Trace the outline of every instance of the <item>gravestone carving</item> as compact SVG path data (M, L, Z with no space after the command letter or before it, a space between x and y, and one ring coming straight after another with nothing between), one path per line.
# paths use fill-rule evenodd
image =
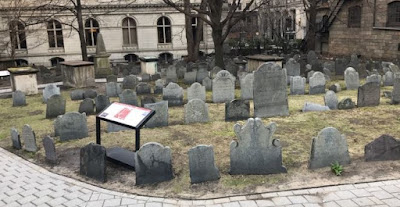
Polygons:
M26 124L23 126L22 133L22 137L24 141L25 146L25 150L30 152L34 152L38 151L38 148L36 142L36 137L34 132L30 126Z

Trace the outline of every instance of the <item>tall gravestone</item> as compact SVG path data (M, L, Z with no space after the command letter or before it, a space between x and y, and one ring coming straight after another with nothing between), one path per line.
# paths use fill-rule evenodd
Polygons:
M253 98L253 90L254 74L252 73L245 75L243 79L240 80L241 94L241 99L244 100L252 100Z
M290 78L290 94L293 95L304 95L305 93L306 78L304 77L299 76L295 76Z
M101 182L105 182L106 180L106 150L104 146L99 145L92 143L91 143L80 149L80 174L94 179Z
M122 92L119 96L119 101L122 103L131 105L138 106L137 96L136 93L132 90L130 89L126 89L122 91Z
M309 163L309 168L313 169L331 166L331 164L337 162L342 165L350 164L350 159L347 142L345 136L340 134L338 130L332 127L327 127L320 131L317 137L314 137L312 140L311 153Z
M336 58L335 61L335 74L338 75L343 75L345 70L347 66L349 61L347 59L343 58Z
M391 104L399 104L400 102L400 77L396 74L395 73L393 84L392 96L391 100Z
M265 63L258 68L254 73L253 91L254 109L254 117L266 117L281 116L285 116L289 115L288 103L288 99L286 91L286 70L281 68L277 65L273 63Z
M245 100L233 100L229 102L226 102L225 105L225 121L228 121L245 120L249 118L250 118L250 105L249 101Z
M217 73L215 78L213 79L212 88L212 98L214 103L222 103L233 100L235 96L235 77L232 76L229 72L225 70L221 70L221 71Z
M177 84L172 82L168 84L167 87L163 89L163 100L169 101L168 102L168 106L179 106L183 105L183 89Z
M318 60L318 58L315 52L316 51L310 50L307 54L307 63L312 65L314 63Z
M46 117L47 119L51 118L55 118L59 115L65 114L66 108L66 101L61 95L57 95L57 94L52 96L47 100L46 113Z
M106 83L106 95L109 97L118 97L119 95L122 91L122 84L114 82L108 82L110 83Z
M187 97L188 101L195 99L199 99L205 102L206 100L206 94L205 87L201 85L202 84L195 82L197 83L193 83L187 90Z
M110 100L108 96L104 95L99 95L95 98L95 102L96 112L98 113L102 111L109 105L110 105Z
M34 152L38 151L38 148L36 142L36 137L34 132L30 126L26 124L23 126L22 133L22 137L24 141L25 146L25 150L30 152Z
M287 75L288 77L293 76L300 76L300 63L298 63L295 59L291 58L290 58L285 65L285 67L287 71Z
M51 96L56 94L60 95L60 88L58 87L54 84L50 84L48 85L44 88L43 93L42 100L43 98L43 103L47 103L47 101Z
M358 88L357 105L358 107L373 106L378 106L380 102L380 88L379 84L372 82L371 82L363 85Z
M197 71L187 71L189 72L185 72L184 77L184 83L189 85L194 83L195 81L196 83Z
M57 157L56 150L55 146L54 141L51 137L47 136L43 139L43 146L45 151L45 155L46 161L52 164L56 164L57 162Z
M324 74L320 72L316 72L310 77L309 88L309 94L311 95L316 94L320 94L325 93L325 89L326 81Z
M219 171L216 165L215 166L213 146L202 145L198 145L198 146L192 148L188 151L189 159L189 163L191 183L199 183L209 181L218 180L220 177Z
M18 150L23 148L22 147L19 133L18 133L17 129L13 128L12 127L10 131L11 133L11 139L13 148L14 148Z
M185 106L185 111L184 116L185 122L186 124L195 123L204 123L209 121L208 105L203 101L199 99L192 99L194 100L190 100Z
M266 126L262 123L262 120L258 118L255 119L249 118L245 125L235 124L234 129L238 141L232 141L230 145L230 174L264 174L285 173L287 172L286 168L282 165L282 149L278 140L271 138L276 130L276 123L271 123Z
M69 112L57 118L59 119L57 127L58 127L58 132L60 136L60 141L64 141L83 138L88 136L88 130L86 116L85 114L81 114L77 112Z
M161 101L161 102L145 104L144 107L155 111L155 113L146 124L145 126L148 128L150 128L168 126L168 116L169 118L168 109L168 102L166 101Z
M112 71L110 66L110 62L109 60L110 54L107 53L104 41L101 33L98 33L97 35L96 50L96 54L94 58L94 62L95 74L96 78L106 78L107 76L112 74Z
M334 91L328 90L330 91L327 91L324 97L324 99L325 105L329 107L329 109L333 110L337 109L338 101L338 99Z
M25 94L21 91L18 90L12 93L13 104L13 107L20 106L25 106L26 104L26 98Z

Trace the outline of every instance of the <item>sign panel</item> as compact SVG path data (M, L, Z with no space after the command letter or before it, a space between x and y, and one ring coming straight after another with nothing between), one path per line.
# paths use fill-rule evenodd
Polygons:
M110 105L98 115L98 117L126 125L137 128L147 117L151 114L152 110L121 103L115 102Z

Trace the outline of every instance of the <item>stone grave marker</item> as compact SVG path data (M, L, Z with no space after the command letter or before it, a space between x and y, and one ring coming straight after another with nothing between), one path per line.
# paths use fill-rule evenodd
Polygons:
M399 104L400 102L400 76L398 76L397 73L394 77L392 93L391 100L391 104Z
M47 100L52 96L57 94L60 95L60 88L58 87L54 84L50 84L46 86L43 90L43 95L42 97L43 103L47 103Z
M162 94L164 86L165 86L165 81L163 79L159 79L155 81L155 85L154 94Z
M122 91L122 92L119 96L119 102L122 103L131 105L138 106L138 102L136 92L130 89L126 89Z
M364 155L365 161L375 161L396 160L400 160L400 141L389 135L381 135L380 137L367 144L364 149L365 153Z
M149 84L141 82L142 83L139 83L136 87L136 91L137 95L148 94L152 93L151 92L151 88Z
M381 75L374 74L370 74L372 75L367 76L366 81L366 83L370 83L371 82L376 83L380 85L381 85Z
M208 72L207 68L199 68L199 70L197 70L196 79L196 80L198 83L202 83L203 79L207 77L209 77L209 70Z
M110 75L106 77L106 81L107 83L110 82L118 82L118 77L115 75Z
M184 83L189 85L190 84L194 84L192 83L196 82L197 71L193 71L189 72L185 72L184 77Z
M300 76L300 63L299 63L295 60L292 58L290 58L285 65L285 67L287 71L287 75L288 77L295 76Z
M352 54L350 58L350 63L349 61L348 67L351 67L357 70L359 69L358 67L360 62L357 55L356 54Z
M176 67L172 65L168 67L166 73L166 81L167 83L172 82L177 82L178 79L177 74Z
M55 145L54 141L51 137L47 136L43 139L43 145L45 152L45 157L47 162L52 164L56 164L57 162L57 157Z
M144 82L150 82L151 78L150 74L142 74L141 77L141 81Z
M169 101L168 102L168 106L179 106L183 105L183 89L177 84L172 82L168 84L167 87L163 89L163 100Z
M80 174L94 179L101 182L105 182L106 180L106 148L103 146L92 143L91 143L80 149Z
M13 128L12 127L10 131L11 133L11 139L13 148L14 148L18 150L22 149L22 147L19 133L18 133L17 129Z
M388 71L388 73L387 71L383 77L383 85L386 86L393 86L394 76L394 74L390 71Z
M253 90L254 74L252 73L250 73L246 75L240 80L241 94L241 99L244 100L252 100L253 98Z
M293 95L304 95L305 93L306 78L304 77L299 76L295 76L290 78L290 94Z
M38 150L38 148L36 142L36 137L34 132L30 126L26 124L23 126L22 133L22 137L24 141L25 149L26 151L33 152L37 152Z
M339 83L336 83L332 85L329 87L329 91L330 90L336 93L341 91L341 87Z
M233 100L235 97L235 77L232 76L229 72L225 70L221 70L216 76L213 80L212 87L212 98L214 103L222 103Z
M311 70L307 72L307 81L308 83L310 79L315 72L316 71Z
M96 113L98 113L102 111L111 103L109 97L105 95L98 95L95 99L95 103Z
M195 99L199 99L205 102L206 100L206 92L205 87L201 85L202 84L195 82L197 83L193 83L187 90L187 100L189 101Z
M83 138L88 136L88 130L86 116L85 114L81 114L77 112L69 112L60 117L58 122L57 127L59 127L57 131L58 131L60 138L61 141L65 141L70 140Z
M205 102L199 99L191 99L185 106L185 112L184 114L185 124L196 123L204 123L209 121L208 106Z
M66 101L61 95L57 95L57 94L52 96L47 100L46 113L46 119L58 117L56 116L60 115L65 114L66 108Z
M303 107L302 112L320 111L326 111L330 110L328 106L324 106L319 104L308 102L307 101Z
M315 51L311 50L307 53L307 63L310 64L311 64L317 61L318 59L317 55L316 55Z
M86 98L80 103L80 104L78 112L81 113L85 113L87 115L91 115L95 113L94 108L95 108L95 104L93 100L94 99Z
M337 109L338 101L338 99L334 91L328 90L330 91L327 91L324 97L324 99L325 105L329 107L329 109L333 110Z
M189 164L191 183L198 183L217 180L220 178L219 170L215 164L213 147L211 146L203 145L199 145L197 146L192 148L188 151L189 159Z
M88 98L93 99L97 97L97 92L95 90L91 89L86 89L83 95L84 100L85 99Z
M143 96L145 97L141 97L141 107L144 107L145 104L155 103L157 102L156 98L155 98L151 96Z
M326 68L332 72L336 71L335 70L335 62L333 61L326 61L323 63L323 67Z
M106 95L109 97L118 97L119 95L122 91L122 85L120 83L112 82L108 82L110 83L106 83Z
M187 71L186 66L176 66L177 68L176 72L177 74L177 78L179 79L183 79L184 77L184 75Z
M363 85L358 88L357 105L359 107L374 106L378 106L380 102L380 88L379 84L372 82L370 82Z
M225 121L230 121L245 120L249 118L250 118L250 105L249 101L245 100L233 100L229 102L226 102L225 105Z
M151 76L151 80L153 81L157 81L155 80L161 79L161 74L160 73L156 73L152 75Z
M343 58L336 58L335 61L335 74L338 75L343 75L345 70L346 69L349 62L347 59Z
M12 93L13 105L13 107L21 106L25 106L26 104L26 98L25 94L21 91L17 90L16 91Z
M154 103L144 104L144 107L155 111L155 113L146 124L145 127L149 128L153 128L158 127L168 126L168 116L169 118L168 111L168 102L166 101L159 101L161 102Z
M219 67L217 66L216 66L212 68L214 69L211 70L211 78L214 79L219 72L223 70Z
M136 76L134 75L130 75L125 77L124 78L122 84L122 88L125 89L135 89L136 85L138 84L138 80Z
M317 94L325 93L325 86L326 82L325 77L322 72L315 72L310 78L309 89L309 93L310 95Z
M205 85L206 91L211 91L212 89L212 80L208 77L207 77L203 79L202 84L204 87Z
M355 103L350 99L352 98L345 98L341 100L338 104L338 109L341 110L351 109L355 108Z
M77 90L74 90L70 92L70 96L71 100L83 100L84 98L84 90L80 89L75 89Z

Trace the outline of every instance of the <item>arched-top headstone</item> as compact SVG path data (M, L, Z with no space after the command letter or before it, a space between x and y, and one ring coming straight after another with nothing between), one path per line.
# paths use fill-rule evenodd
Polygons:
M225 70L221 70L221 71L217 73L216 77L213 79L212 90L212 94L213 102L216 103L222 103L233 100L235 97L235 77L232 76L229 72Z
M185 106L185 113L184 115L186 124L195 123L201 123L208 122L209 120L208 105L203 101L199 99L192 99L194 100L190 100Z
M201 85L202 84L195 82L197 83L193 83L187 90L187 97L188 101L195 99L199 99L205 102L206 100L206 92L205 87Z
M46 113L46 118L54 118L58 116L59 115L65 114L66 108L66 100L60 95L57 94L52 96L47 100Z
M352 90L356 89L360 86L359 75L357 71L353 68L352 67L348 67L345 71L344 73L344 77L346 85L346 89L348 90Z
M26 98L25 93L21 92L23 91L17 90L12 93L13 105L13 107L20 106L25 106L26 104Z
M253 73L249 73L242 78L240 82L241 92L241 99L244 100L252 100L253 98L253 89L254 75Z
M326 80L324 74L320 72L316 72L310 77L309 88L309 94L318 94L325 93L325 88Z
M138 102L136 92L130 89L126 89L122 91L122 92L119 96L119 102L126 104L137 106L138 106Z
M74 139L78 139L83 138L88 136L88 132L86 116L85 113L81 114L77 112L69 112L64 115L59 117L58 124L57 122L56 127L58 127L58 131L60 138L61 141L65 141Z
M179 106L183 105L183 89L178 84L171 82L167 85L167 87L163 89L163 100L169 101L168 102L168 106Z
M22 137L24 141L25 146L25 150L31 152L36 152L38 149L36 142L36 137L34 132L31 127L27 124L26 123L23 127L22 132Z
M300 76L300 63L298 63L295 59L291 58L290 58L285 65L285 67L287 71L287 76Z
M304 77L299 76L295 76L290 78L290 94L293 95L304 95L305 93L306 78Z
M105 109L109 104L110 106L110 100L108 96L104 95L99 95L95 98L95 102L96 112L98 113Z
M47 100L52 96L57 94L60 95L60 88L58 87L54 84L50 84L46 86L43 90L43 94L42 99L43 99L43 103L47 103Z
M134 75L130 75L125 77L124 78L122 84L122 88L125 89L135 89L136 85L138 84L138 80L136 76Z
M329 107L329 109L333 110L337 109L338 101L338 99L335 92L330 90L328 91L327 91L324 97L324 99L325 105Z
M189 163L191 183L197 183L209 181L218 180L220 177L219 171L216 165L215 166L213 146L202 145L198 145L198 146L192 148L188 151L189 159Z
M144 104L144 107L155 111L155 113L145 125L147 128L151 128L158 127L168 126L168 120L169 116L168 111L168 102L166 101L159 101L161 102L154 103Z

